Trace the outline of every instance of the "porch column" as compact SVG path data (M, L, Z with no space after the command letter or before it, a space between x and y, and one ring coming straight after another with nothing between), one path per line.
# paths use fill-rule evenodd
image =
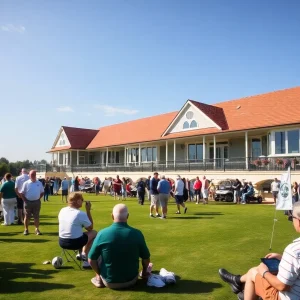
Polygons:
M166 169L168 166L168 142L166 139Z
M99 149L99 165L103 164L102 163L101 159L102 155L101 157L101 151Z
M126 152L126 147L124 147L124 166L126 166L127 162L127 152L126 154L127 150Z
M59 167L60 163L60 152L57 152L57 164Z
M140 167L141 163L141 146L139 143L139 155L138 153L139 157L139 161L138 162Z
M79 165L79 150L77 150L77 165Z
M245 135L245 162L246 168L248 171L248 166L249 168L248 163L248 133L246 130Z
M176 140L174 140L174 169L176 166Z
M52 167L54 164L54 153L52 151Z
M106 166L108 166L108 147L106 150Z
M72 166L72 151L69 152L70 158L69 165Z
M216 166L216 138L214 134L214 140L213 138L214 146L214 169Z
M205 164L206 154L206 149L205 140L205 136L203 136L203 164Z

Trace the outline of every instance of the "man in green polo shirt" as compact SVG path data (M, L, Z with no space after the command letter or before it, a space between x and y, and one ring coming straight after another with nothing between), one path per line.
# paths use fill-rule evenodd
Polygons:
M97 235L89 252L89 262L96 275L91 281L96 287L103 287L105 286L112 289L120 289L130 287L134 285L138 279L139 265L139 259L142 258L142 267L143 265L142 277L147 277L147 268L150 262L150 254L143 235L141 231L132 227L127 224L127 220L129 215L126 205L122 204L117 204L113 209L112 217L114 222L112 225L100 231Z

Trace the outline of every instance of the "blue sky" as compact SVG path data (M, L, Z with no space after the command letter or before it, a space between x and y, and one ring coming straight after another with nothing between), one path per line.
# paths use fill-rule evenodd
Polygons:
M213 103L295 86L299 85L300 75L300 40L300 2L296 0L281 1L251 0L127 0L65 1L61 0L45 1L1 0L0 5L0 106L2 127L0 149L0 155L14 160L51 158L45 152L50 149L61 125L89 128L98 128L102 126L147 116L178 110L188 98L207 103Z

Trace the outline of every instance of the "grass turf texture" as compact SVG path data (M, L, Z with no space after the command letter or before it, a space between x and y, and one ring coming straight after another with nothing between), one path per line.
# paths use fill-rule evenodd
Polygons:
M57 270L51 265L43 265L42 261L49 260L61 253L57 240L58 223L57 218L58 212L65 204L61 203L60 196L52 196L47 203L42 202L40 230L43 236L35 236L33 224L29 226L30 236L23 236L23 226L1 226L0 237L1 254L0 259L0 299L95 299L99 298L106 299L179 299L183 296L187 299L237 299L228 286L218 277L218 268L223 267L235 273L241 273L260 262L259 258L269 252L269 247L274 215L274 206L253 204L247 205L236 205L211 202L207 205L196 205L187 201L187 214L175 215L176 207L172 200L169 206L168 220L150 219L148 202L143 206L138 205L136 199L130 199L125 202L129 208L129 225L140 229L143 233L151 253L151 260L154 265L154 270L158 271L163 267L173 272L180 277L176 285L160 288L147 287L143 281L139 280L137 286L128 291L115 291L107 289L97 289L89 281L95 274L90 270L80 271L74 263L66 263L62 269ZM112 207L118 202L109 196L84 195L85 200L90 200L92 204L92 214L94 221L94 229L99 230L111 224L111 215ZM272 252L282 252L285 246L293 239L297 237L291 222L288 222L282 211L278 211Z

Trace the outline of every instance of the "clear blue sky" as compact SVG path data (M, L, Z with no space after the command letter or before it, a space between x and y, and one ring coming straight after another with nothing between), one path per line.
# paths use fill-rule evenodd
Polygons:
M137 118L178 110L188 98L207 103L213 103L300 85L300 17L300 0L244 0L119 0L71 1L55 0L47 1L1 0L0 5L0 105L2 129L1 133L0 154L12 161L17 160L51 158L45 152L50 149L61 125L89 128L93 128Z

